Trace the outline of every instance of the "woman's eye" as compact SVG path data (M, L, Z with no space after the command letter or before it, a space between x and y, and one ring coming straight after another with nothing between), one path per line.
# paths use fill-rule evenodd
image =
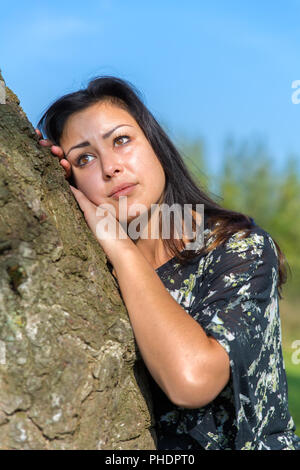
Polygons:
M88 163L87 159L90 157L94 158L94 156L87 154L83 154L85 155L82 155L78 158L76 162L78 166L82 167L86 165ZM83 161L86 160L86 162L84 163L80 163Z
M119 136L114 139L114 143L118 142L122 142L121 143L120 145L116 145L118 146L122 145L128 142L124 141L124 139L129 139L129 136L124 135L120 135L122 136Z
M89 158L96 158L92 155L88 154L83 154L77 158L76 163L79 167L83 167L86 166L87 163L89 163ZM125 135L123 135L115 137L114 142L114 143L117 147L125 144L130 140L129 136Z

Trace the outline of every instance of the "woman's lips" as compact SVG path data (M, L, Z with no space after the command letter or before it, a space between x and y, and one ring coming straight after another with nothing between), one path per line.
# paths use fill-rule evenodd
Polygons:
M136 185L136 184L129 186L118 191L114 193L111 197L117 199L120 197L120 196L129 194L135 189Z

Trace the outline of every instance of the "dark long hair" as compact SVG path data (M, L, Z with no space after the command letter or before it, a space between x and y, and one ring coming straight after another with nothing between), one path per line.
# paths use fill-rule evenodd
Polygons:
M45 137L52 141L56 145L60 145L60 140L67 120L73 113L83 110L97 102L108 101L126 110L137 122L151 145L165 172L166 182L163 202L170 208L174 203L183 208L186 203L196 212L196 204L203 204L207 226L212 229L210 235L215 241L208 245L204 244L200 250L184 250L185 245L183 241L174 238L174 229L171 228L171 238L163 238L163 242L167 251L178 259L179 263L186 264L191 259L200 254L206 254L220 245L225 243L230 237L238 231L243 231L241 238L248 237L255 224L250 216L224 208L217 203L205 192L200 183L194 180L179 152L151 113L144 104L139 91L128 81L112 76L101 76L91 81L86 88L66 95L54 102L44 113L38 123L38 127ZM287 281L287 261L278 244L273 239L278 255L278 291L280 299L282 286ZM194 219L192 229L196 230L196 223ZM74 179L70 183L75 184Z

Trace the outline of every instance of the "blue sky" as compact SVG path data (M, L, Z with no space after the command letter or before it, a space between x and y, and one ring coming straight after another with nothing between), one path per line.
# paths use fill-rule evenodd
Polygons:
M274 161L274 168L282 169L289 154L300 155L300 104L292 104L292 82L300 79L300 0L257 0L249 1L219 0L201 1L153 0L146 2L133 0L39 1L10 0L1 3L0 30L0 67L7 83L19 97L23 108L34 126L43 110L54 100L64 94L86 85L89 79L102 74L117 75L130 81L140 90L147 106L165 127L176 144L182 137L203 138L212 173L217 172L220 167L225 138L232 135L238 141L255 138L263 140Z

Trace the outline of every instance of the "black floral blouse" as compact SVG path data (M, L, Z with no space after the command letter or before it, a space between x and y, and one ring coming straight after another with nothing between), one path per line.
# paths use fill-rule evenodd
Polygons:
M201 408L191 409L180 407L171 402L149 374L149 383L153 398L158 442L157 449L179 450L183 449L206 450L214 449L225 450L251 450L300 449L300 439L295 433L295 426L288 409L287 382L281 344L281 327L279 314L277 284L278 276L277 253L275 245L270 235L253 222L253 229L248 237L240 240L241 231L236 233L223 245L216 248L206 255L198 255L187 266L181 266L176 256L155 270L171 295L203 328L207 334L212 336L225 348L229 355L231 370L230 380L223 390L212 402ZM211 243L214 239L205 221L204 243Z

